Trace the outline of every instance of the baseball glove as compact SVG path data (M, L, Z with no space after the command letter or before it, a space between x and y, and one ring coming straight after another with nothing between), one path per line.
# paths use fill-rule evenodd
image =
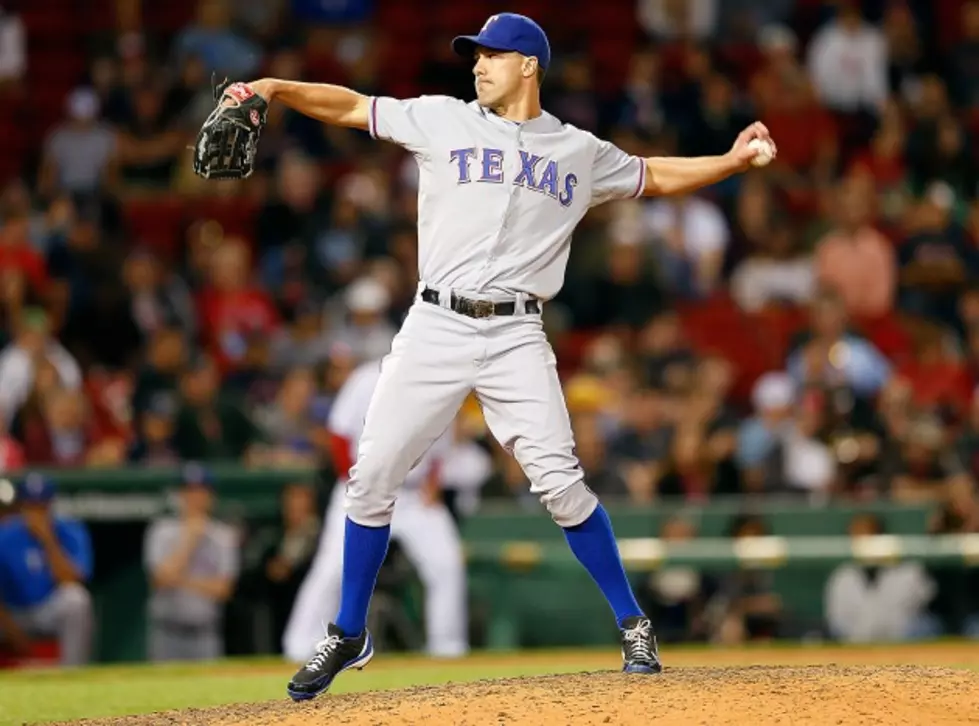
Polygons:
M212 77L214 99L217 105L204 123L198 134L194 148L194 172L205 179L245 179L253 173L256 150L261 131L267 120L268 103L245 83L231 83L226 79L218 84Z

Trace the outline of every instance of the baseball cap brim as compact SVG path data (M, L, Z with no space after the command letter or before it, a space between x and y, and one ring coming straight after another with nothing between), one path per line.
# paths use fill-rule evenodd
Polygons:
M484 38L481 39L479 35L462 35L454 38L451 45L454 52L459 55L468 59L472 59L477 47L482 46L493 50L506 51L512 51L512 48L499 47L499 43L495 44L491 44Z

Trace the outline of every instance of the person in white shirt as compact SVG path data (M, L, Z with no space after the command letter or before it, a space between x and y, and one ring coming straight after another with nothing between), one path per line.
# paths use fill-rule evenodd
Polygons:
M881 30L863 21L858 4L848 1L841 4L837 18L822 27L814 36L808 50L808 68L815 92L821 103L835 111L853 113L863 111L880 112L888 94L887 66L888 62L888 50L885 38Z
M937 634L926 609L936 592L936 585L919 563L907 561L895 564L877 565L865 565L855 561L841 564L831 574L824 591L826 624L832 636L843 642L858 643L908 640L920 634ZM850 537L857 538L884 534L882 523L873 514L854 517L850 524Z
M18 15L11 13L0 5L0 86L7 82L20 80L23 76L27 66L26 47L26 36L23 22Z
M763 243L765 248L738 265L731 278L731 294L740 307L747 312L757 312L772 302L785 302L805 306L811 301L815 287L813 262L810 256L797 254L792 232L785 223L773 226Z
M30 309L25 311L21 318L16 339L0 351L0 411L4 424L8 427L30 395L39 360L46 359L56 370L62 387L69 390L79 390L83 381L81 369L73 356L55 339L50 336L48 318L42 309Z
M714 288L719 278L726 249L730 241L730 229L722 211L715 203L698 196L660 198L646 204L644 214L645 228L655 240L654 250L662 281L675 287L675 292L688 297L697 297L709 294Z

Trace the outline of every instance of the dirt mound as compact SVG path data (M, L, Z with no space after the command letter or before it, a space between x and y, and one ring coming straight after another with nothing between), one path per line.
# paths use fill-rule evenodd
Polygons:
M917 667L774 667L668 668L662 676L634 676L606 672L486 681L464 684L322 697L306 705L282 701L179 711L142 716L82 722L90 726L398 726L445 724L455 726L557 726L590 724L680 726L720 726L750 724L754 726L841 725L852 726L889 724L943 726L954 724L979 724L979 674L949 669Z

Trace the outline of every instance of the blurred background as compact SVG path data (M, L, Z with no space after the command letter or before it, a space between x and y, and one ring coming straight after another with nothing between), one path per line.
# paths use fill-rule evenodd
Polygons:
M524 11L546 28L557 56L543 88L546 109L641 156L719 154L755 118L767 124L780 149L776 163L686 197L615 203L593 210L576 232L565 287L545 309L589 485L607 502L640 596L666 642L734 643L772 638L860 641L979 635L979 501L979 212L976 157L979 126L979 1L961 0L515 0L505 6L489 0L0 0L0 468L11 484L0 486L6 520L75 518L93 550L70 613L95 631L94 660L143 659L150 595L143 548L148 525L187 499L180 464L203 462L214 481L204 506L233 533L229 590L216 595L228 654L277 652L284 620L314 551L324 506L336 477L324 427L333 396L355 365L386 352L416 291L416 168L411 156L358 132L324 127L274 104L261 140L257 174L242 183L206 183L193 175L188 147L211 107L210 73L245 81L266 75L348 85L367 94L444 93L472 99L471 69L448 49L452 35L476 31L493 11ZM492 441L472 400L461 412L440 484L467 541L472 647L500 648L615 643L614 621L511 459ZM375 604L386 649L418 649L422 584L394 547ZM0 658L5 665L65 660L65 641L18 626L15 568L0 555ZM26 471L44 471L44 486L24 486Z

